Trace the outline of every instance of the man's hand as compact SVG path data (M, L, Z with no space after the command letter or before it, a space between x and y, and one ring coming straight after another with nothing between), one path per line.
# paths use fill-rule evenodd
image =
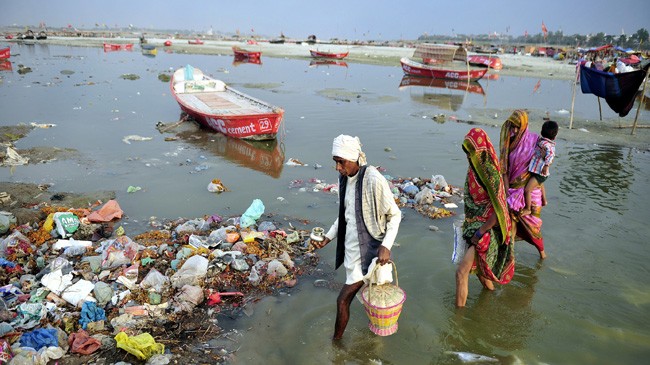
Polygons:
M325 237L323 241L320 241L310 240L312 245L316 248L319 249L324 247L331 241L329 238Z
M379 246L378 253L378 260L377 260L380 265L384 265L390 261L390 250L388 249L384 246Z

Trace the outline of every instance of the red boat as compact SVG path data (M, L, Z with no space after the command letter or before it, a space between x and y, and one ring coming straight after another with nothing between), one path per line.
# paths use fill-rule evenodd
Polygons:
M238 59L260 59L261 55L261 51L251 51L243 49L237 46L233 46L232 49L234 53L235 58Z
M12 38L13 40L13 35L9 34L7 34L6 36L5 34L5 39L11 40Z
M406 57L405 57L400 60L404 73L408 75L444 79L467 80L475 81L483 77L488 70L488 68L472 68L452 67L451 65L441 66L434 66L414 61Z
M10 47L5 47L7 48L0 48L0 59L6 59L10 58Z
M338 59L342 59L348 56L349 52L340 53L336 53L326 52L315 50L310 50L310 53L312 57L317 58Z
M197 45L203 45L204 43L203 41L197 38L197 39L192 40L188 40L188 44Z
M252 97L228 86L222 81L207 76L200 70L188 65L175 71L170 82L171 92L182 110L203 126L230 137L251 140L264 140L275 139L279 129L284 113L283 109Z
M12 65L11 61L7 60L2 60L4 61L0 61L0 71L12 71Z
M129 50L129 51L133 49L133 45L132 43L128 44L115 44L103 43L103 47L105 52L112 51Z
M164 42L164 46L168 47L172 45L172 42L169 40L168 40Z
M475 55L471 55L473 56L468 56L468 61L470 65L487 66L492 69L499 70L503 68L502 62L499 57L495 56Z
M330 60L324 59L326 60L320 59L318 60L311 60L309 65L310 67L327 66L339 66L348 67L348 65L345 61L339 60L333 60L335 59Z

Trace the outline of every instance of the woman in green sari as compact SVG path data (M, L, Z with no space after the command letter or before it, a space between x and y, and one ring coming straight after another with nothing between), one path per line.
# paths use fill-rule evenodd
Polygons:
M514 254L511 236L511 221L507 206L505 188L501 175L498 158L491 142L485 131L479 128L474 128L464 137L463 148L468 158L469 164L465 186L465 219L463 225L463 237L469 246L456 271L456 307L464 307L467 302L469 273L476 273L483 286L489 290L494 290L493 282L506 285L514 275Z

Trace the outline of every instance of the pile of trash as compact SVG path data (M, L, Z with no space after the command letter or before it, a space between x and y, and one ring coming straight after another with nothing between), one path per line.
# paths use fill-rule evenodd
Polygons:
M457 214L450 209L457 209L463 198L463 193L461 189L448 184L443 175L433 175L430 179L426 178L395 178L386 176L390 183L393 193L397 198L398 206L413 208L421 214L432 219L445 218Z
M430 178L410 178L394 177L385 174L384 177L388 180L389 186L397 203L400 208L407 207L412 208L421 214L429 218L434 219L450 217L456 214L452 209L458 209L463 199L463 194L462 189L448 184L443 175L434 175ZM288 187L291 189L296 189L301 192L321 192L337 194L339 190L338 184L332 184L320 179L314 178L307 179L297 179L291 180Z
M67 356L102 356L135 363L166 364L184 351L183 340L191 343L212 338L222 333L216 317L220 313L232 316L246 310L246 305L281 289L296 286L296 278L318 265L318 256L309 245L309 231L294 228L289 222L289 229L282 229L279 223L261 219L264 214L264 204L256 198L242 216L226 218L215 215L190 220L180 219L170 222L151 221L152 230L131 236L119 225L123 212L115 199L89 209L43 205L39 207L48 218L40 222L17 226L9 213L4 211L0 243L0 302L0 363L23 364L43 364ZM232 353L222 348L215 351L201 349L202 362L220 363Z

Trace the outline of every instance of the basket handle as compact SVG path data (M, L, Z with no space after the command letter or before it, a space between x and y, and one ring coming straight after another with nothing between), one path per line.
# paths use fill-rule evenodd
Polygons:
M395 263L392 260L388 261L392 264L394 272L395 280L395 285L399 287L397 271ZM379 267L384 265L378 265L380 264L376 263L371 273L371 279L372 277L372 276ZM368 299L370 299L370 292L372 285L372 280L370 280L368 287ZM374 285L377 286L377 284Z

